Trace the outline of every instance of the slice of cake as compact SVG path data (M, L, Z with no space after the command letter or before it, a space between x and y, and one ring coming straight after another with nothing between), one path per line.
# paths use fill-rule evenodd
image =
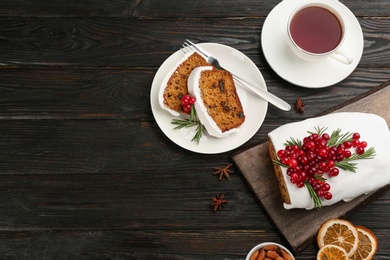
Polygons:
M180 113L184 113L181 106L181 101L182 97L188 94L187 80L192 70L197 67L210 65L205 58L196 52L190 52L185 55L167 75L162 82L160 89L159 96L159 102L161 107L177 117Z
M229 135L238 131L240 126L244 123L245 119L244 111L231 74L227 71L223 70L217 70L210 66L205 66L196 68L192 71L188 80L188 88L190 95L194 96L196 99L194 106L199 119L206 129L209 135L221 138Z
M290 209L297 208L312 209L317 207L319 202L322 206L328 206L341 201L348 202L361 195L370 193L390 184L390 133L387 123L383 118L373 114L353 112L349 113L336 113L284 125L269 133L269 152L274 164L274 168L285 208Z

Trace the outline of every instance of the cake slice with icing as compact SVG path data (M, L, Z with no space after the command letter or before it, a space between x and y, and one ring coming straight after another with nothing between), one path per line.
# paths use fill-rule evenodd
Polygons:
M206 129L209 135L220 138L238 132L240 126L245 122L245 114L239 97L237 93L234 81L231 74L227 71L223 70L217 70L210 66L202 66L194 69L191 73L188 79L188 88L190 95L194 96L196 99L194 106L199 119Z
M284 125L279 127L268 134L269 138L269 150L271 157L275 162L279 160L278 155L278 151L286 148L286 142L290 140L296 141L301 140L308 136L308 131L315 132L315 129L326 129L326 132L330 134L335 132L350 133L358 132L362 138L367 142L369 147L375 148L375 156L369 159L358 159L353 161L355 164L355 172L337 167L339 171L338 176L331 176L325 173L323 176L331 188L332 194L331 199L320 199L323 206L329 206L341 201L348 202L361 195L370 193L390 184L390 135L389 128L385 120L377 115L365 113L346 112L344 113L336 113ZM288 175L288 165L281 166L280 164L274 162L274 168L283 200L285 209L301 208L306 209L312 209L316 206L311 196L310 189L305 187L299 188L296 183L291 183L291 170Z
M185 54L167 74L161 84L159 94L159 101L160 107L169 112L173 115L178 117L181 113L185 113L181 106L181 101L182 97L188 94L188 88L187 84L188 78L193 69L200 66L205 66L210 65L202 55L196 52L190 52Z

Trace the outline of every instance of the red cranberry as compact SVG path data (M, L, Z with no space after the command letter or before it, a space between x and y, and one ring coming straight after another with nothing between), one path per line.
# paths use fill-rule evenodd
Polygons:
M356 148L356 153L359 155L363 154L365 151L365 149L363 147L359 146Z

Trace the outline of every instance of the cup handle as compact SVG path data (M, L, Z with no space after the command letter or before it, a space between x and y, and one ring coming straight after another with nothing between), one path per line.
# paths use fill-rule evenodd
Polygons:
M353 62L353 58L349 55L345 53L345 52L341 50L338 50L333 53L332 54L330 57L340 62L348 65L352 63Z

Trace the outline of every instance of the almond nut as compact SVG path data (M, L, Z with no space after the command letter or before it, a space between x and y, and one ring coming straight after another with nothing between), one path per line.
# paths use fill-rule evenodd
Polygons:
M275 245L267 245L263 247L265 249L263 250L270 251L274 251L278 250L278 247Z
M267 257L271 259L275 259L279 257L280 257L280 255L274 251L268 251L267 253Z
M282 257L286 260L293 260L292 256L287 252L285 250L281 250Z
M250 260L257 260L257 258L259 254L259 250L257 250L251 255Z
M256 260L264 260L264 259L266 255L266 253L264 249L261 249L259 254Z

